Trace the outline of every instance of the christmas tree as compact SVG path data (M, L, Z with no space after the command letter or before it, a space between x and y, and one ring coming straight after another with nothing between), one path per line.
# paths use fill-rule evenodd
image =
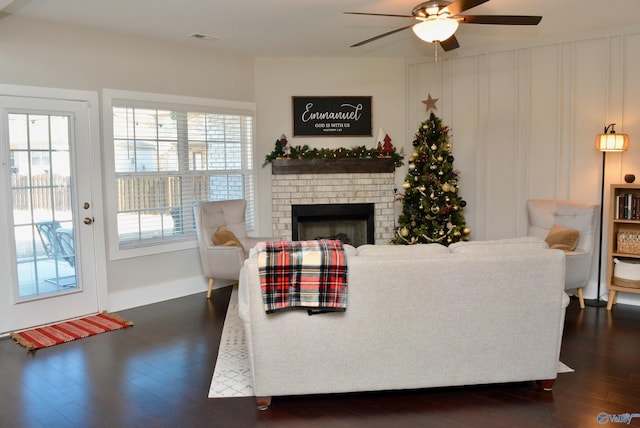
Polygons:
M431 111L429 119L423 122L416 133L413 143L415 150L409 159L409 170L403 184L404 194L400 195L403 207L396 233L391 243L398 244L439 243L446 245L463 240L469 240L471 230L465 223L463 212L466 202L458 196L459 182L459 172L453 169L454 158L451 153L451 147L448 134L449 130L448 126L443 126L441 120Z

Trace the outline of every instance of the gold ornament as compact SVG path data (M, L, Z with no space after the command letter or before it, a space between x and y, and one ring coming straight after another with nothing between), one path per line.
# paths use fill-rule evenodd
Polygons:
M471 228L467 226L463 228L462 233L465 235L469 235L471 232Z
M409 234L409 230L406 228L402 228L400 232L401 236L403 237L407 237Z
M402 186L405 190L408 190L411 186L411 184L410 183L405 181Z
M443 192L451 192L452 188L452 187L448 182L447 184L446 182L442 184L442 188Z

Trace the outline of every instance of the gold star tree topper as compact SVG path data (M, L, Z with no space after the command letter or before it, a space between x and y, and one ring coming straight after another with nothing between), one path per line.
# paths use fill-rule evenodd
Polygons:
M437 110L436 103L439 99L435 98L437 99L432 98L430 94L428 94L428 96L427 100L423 100L422 103L426 105L426 110L427 112L432 109L433 110Z

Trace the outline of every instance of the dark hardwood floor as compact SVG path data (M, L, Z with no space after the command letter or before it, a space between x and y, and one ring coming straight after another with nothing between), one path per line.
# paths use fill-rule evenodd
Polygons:
M640 427L640 308L618 304L611 313L602 308L588 308L582 312L574 299L568 309L561 358L575 373L559 374L552 394L538 390L534 382L394 392L293 397L275 397L270 410L263 412L256 411L254 398L208 399L208 392L231 288L215 290L210 301L201 294L120 312L122 316L135 322L134 327L28 353L10 339L0 340L0 427L368 427L602 427L596 418L602 413L613 415L638 414L629 424L609 423L604 425Z

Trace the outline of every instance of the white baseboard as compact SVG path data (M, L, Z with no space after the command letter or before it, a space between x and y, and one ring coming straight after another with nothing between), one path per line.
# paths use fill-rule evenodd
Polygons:
M207 280L201 276L197 276L159 284L109 294L109 301L106 309L113 312L160 302L199 293L203 293L204 299L207 288ZM214 285L214 289L220 288L232 284L219 279Z

